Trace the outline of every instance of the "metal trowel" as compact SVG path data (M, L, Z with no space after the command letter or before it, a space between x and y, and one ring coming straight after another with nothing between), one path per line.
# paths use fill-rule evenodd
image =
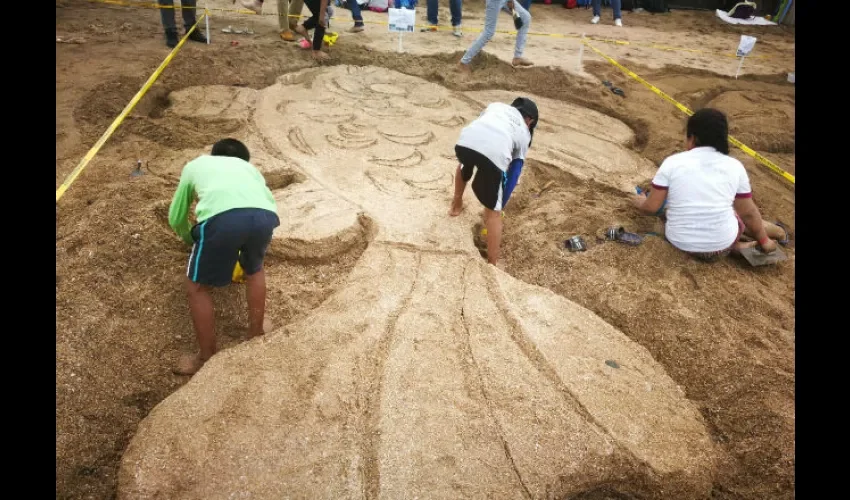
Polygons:
M741 255L748 261L751 266L756 267L770 264L774 264L788 259L779 246L774 252L768 253L764 253L754 246L749 248L744 248L740 250Z

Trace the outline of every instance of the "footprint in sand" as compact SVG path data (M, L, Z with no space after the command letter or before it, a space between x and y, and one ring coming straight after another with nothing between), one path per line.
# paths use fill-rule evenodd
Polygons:
M291 104L283 117L276 107L284 99L298 103L328 99L339 93L395 83L401 89L425 84L420 79L378 68L363 70L337 66L287 76L243 102L254 103L246 135L268 169L295 164L301 180L275 191L282 223L269 250L287 256L327 260L347 245L370 242L357 264L335 293L305 318L260 338L218 353L188 383L154 408L140 425L124 455L119 476L119 498L219 499L342 498L392 499L409 498L563 498L610 489L641 498L709 498L715 462L713 447L700 413L646 350L586 309L547 290L528 285L483 262L470 233L478 215L474 196L467 190L467 209L458 219L446 216L455 162L450 160L459 131L435 124L460 118L465 124L477 116L476 102L512 101L514 93L489 91L465 93L468 104L451 99L450 92L434 85L414 103L393 102L408 115L396 121L359 112L355 128L326 122L307 127L290 126L303 109ZM530 157L578 175L605 171L603 181L620 188L651 176L651 167L626 153L633 134L623 123L583 108L535 97L543 115L552 117L558 131L537 133ZM568 126L596 139L592 144L562 133ZM338 148L372 138L376 142L351 151ZM545 156L558 148L581 161ZM198 107L179 103L175 108L188 112ZM343 105L332 112L352 113ZM618 159L602 169L597 163ZM412 145L391 141L406 137ZM341 144L328 145L329 134ZM179 96L194 100L192 91Z

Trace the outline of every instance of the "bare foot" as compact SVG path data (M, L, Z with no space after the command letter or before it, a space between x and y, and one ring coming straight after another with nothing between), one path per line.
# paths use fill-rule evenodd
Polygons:
M270 319L269 318L265 318L263 324L263 334L268 333L274 330L274 325Z
M527 67L532 66L535 64L533 63L527 59L521 57L519 58L514 58L512 61L512 65L514 66L523 67Z
M740 242L736 242L732 249L732 253L739 253L742 249L755 247L759 243L756 241L750 241L744 242L738 241Z
M303 25L297 25L294 30L297 33L305 38L309 39L309 35L306 29Z
M321 51L314 51L316 50L312 51L312 58L318 61L322 61L327 60L330 56L326 53Z
M458 203L457 203L453 201L449 212L449 215L453 217L460 215L462 213L463 207L462 202Z
M200 354L188 354L182 356L173 370L174 373L180 375L194 375L204 365L205 361L201 359Z

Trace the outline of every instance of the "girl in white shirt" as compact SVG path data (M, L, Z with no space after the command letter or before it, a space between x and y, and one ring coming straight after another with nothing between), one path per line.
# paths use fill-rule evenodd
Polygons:
M707 108L696 112L688 119L686 137L686 151L668 157L661 165L653 180L649 197L645 194L632 195L634 205L641 211L654 214L666 203L665 238L676 247L702 260L713 261L745 247L758 246L761 251L769 253L776 249L776 242L772 239L788 239L783 228L762 220L759 210L753 201L748 175L742 163L729 155L727 117L718 110ZM756 240L748 242L738 242L744 234Z

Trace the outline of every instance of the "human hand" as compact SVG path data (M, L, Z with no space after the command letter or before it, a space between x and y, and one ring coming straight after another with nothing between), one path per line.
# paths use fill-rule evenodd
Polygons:
M644 193L639 194L630 194L630 200L634 207L640 209L644 203L647 199L647 195Z
M513 0L509 0L506 4L507 8L512 12L514 11L514 4Z

